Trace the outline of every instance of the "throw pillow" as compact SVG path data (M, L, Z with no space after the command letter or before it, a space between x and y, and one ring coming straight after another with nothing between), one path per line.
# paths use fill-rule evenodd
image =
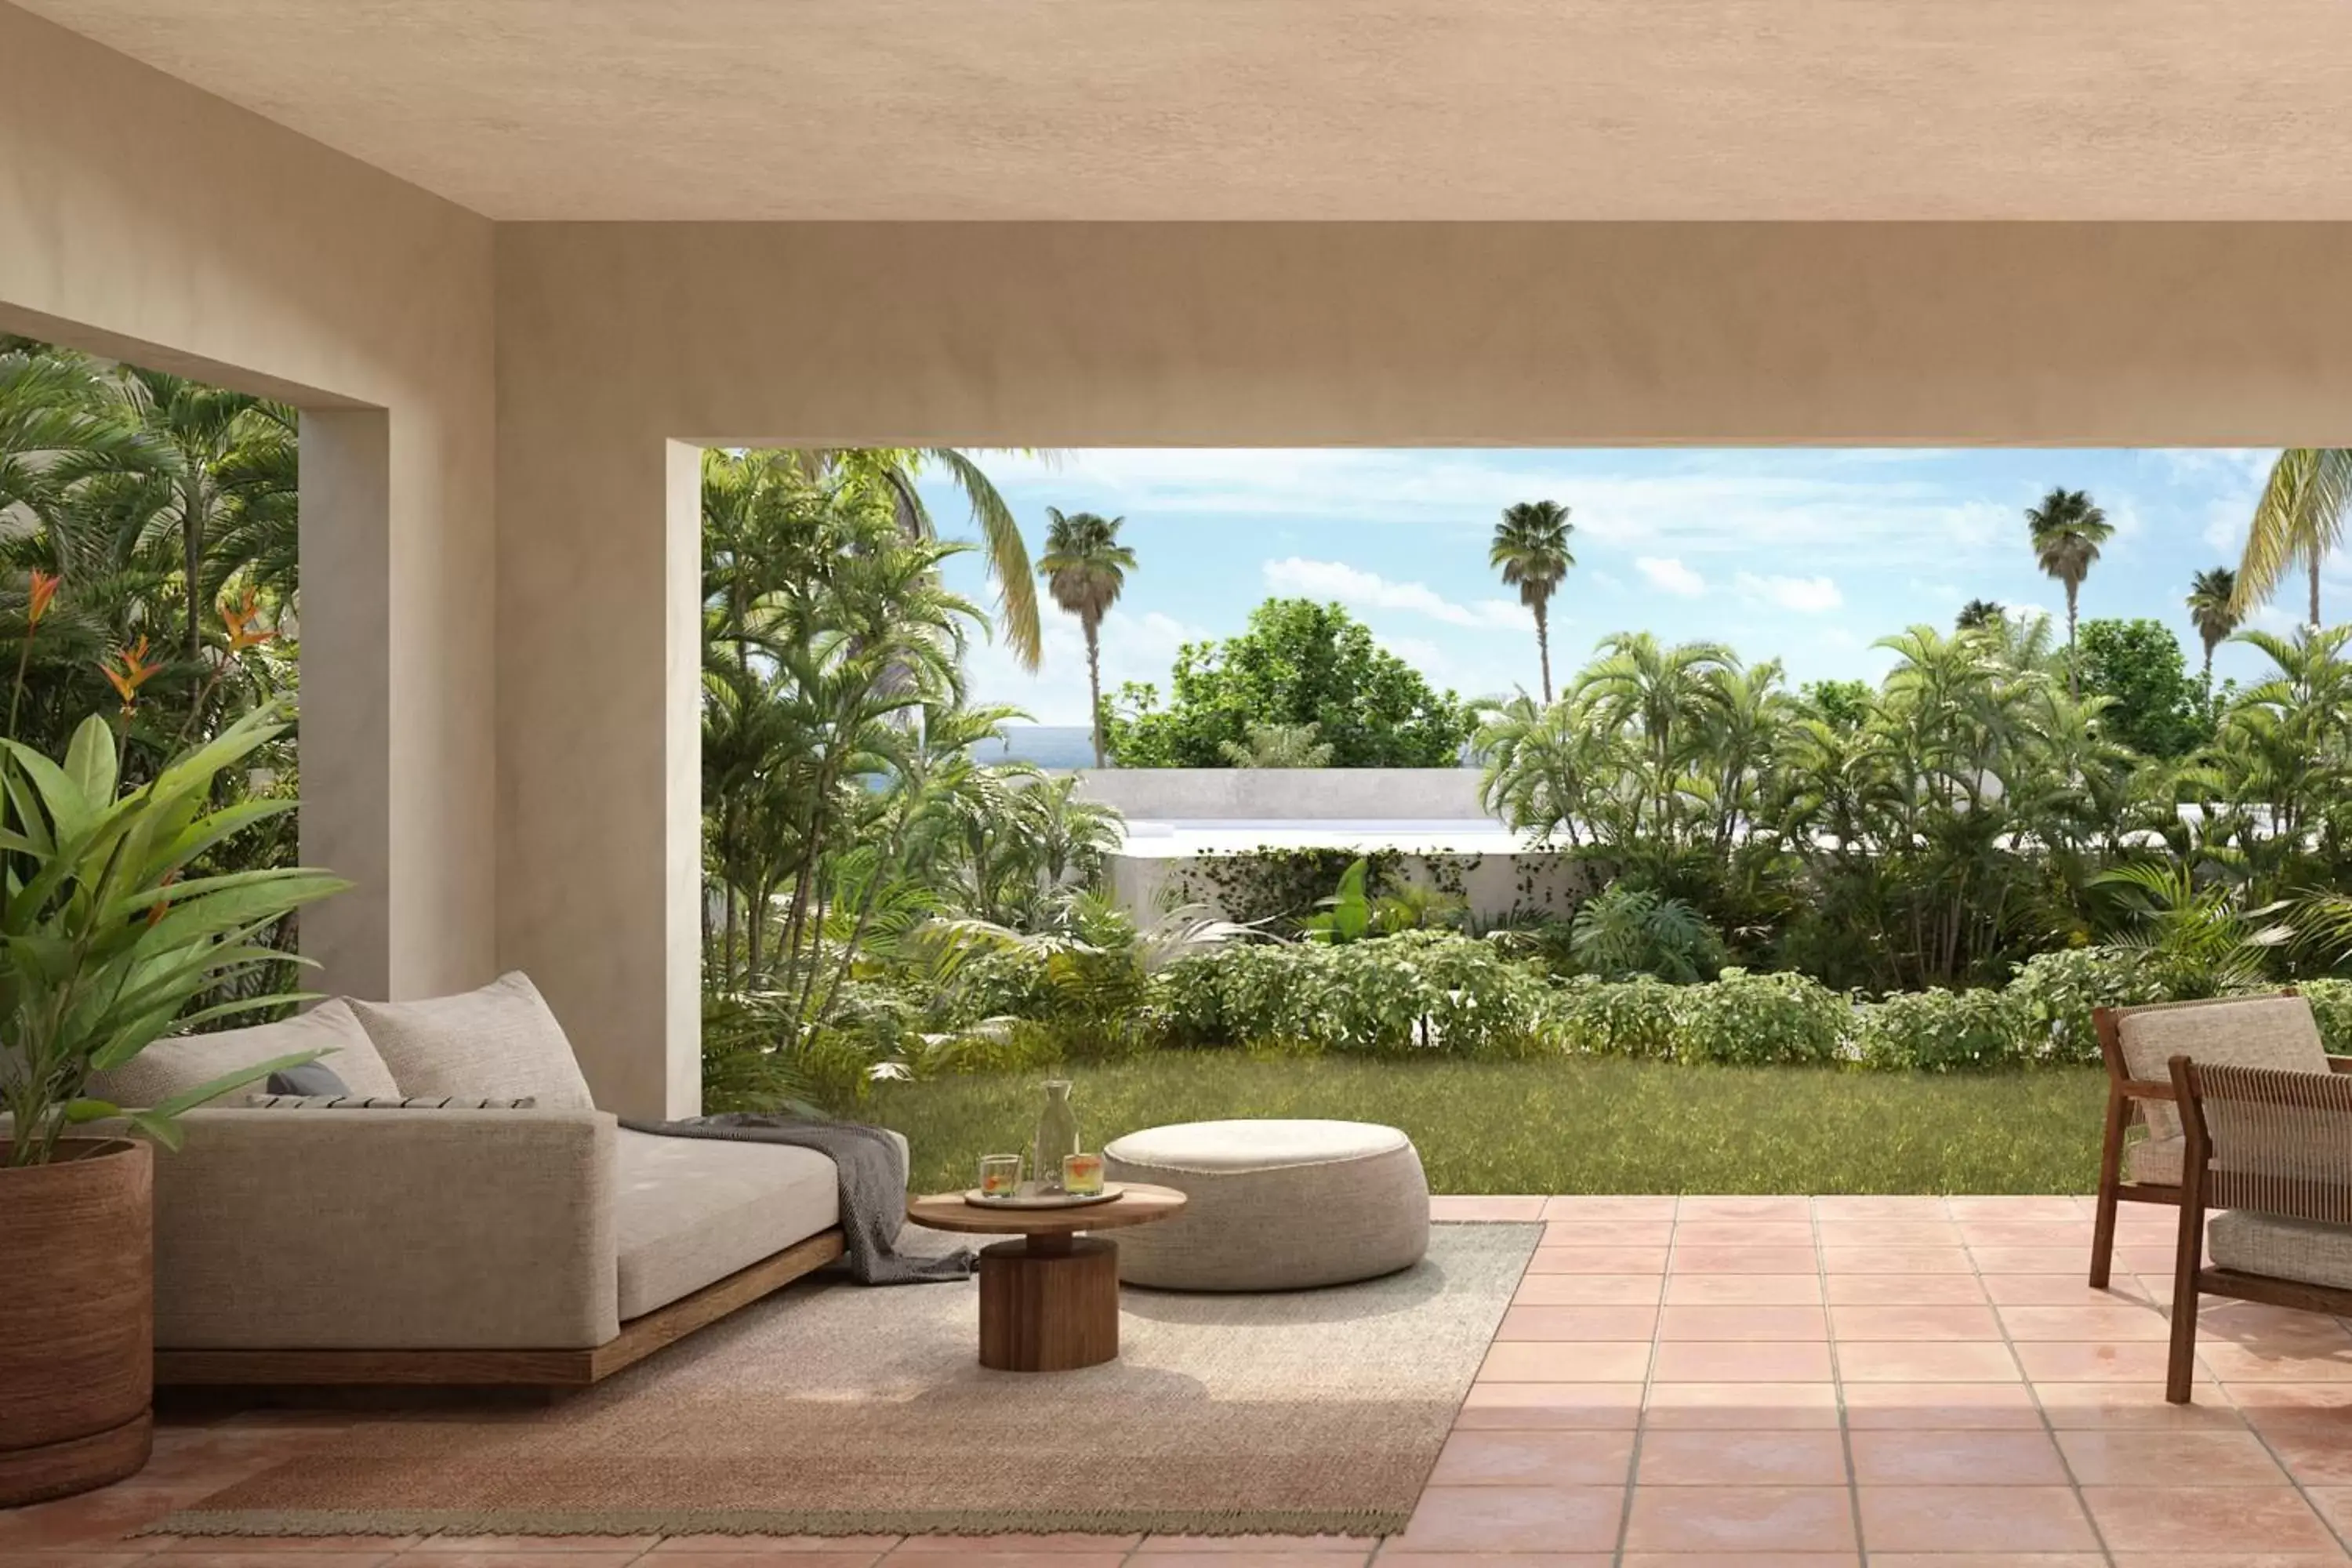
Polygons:
M403 1090L349 1005L338 998L279 1023L158 1040L119 1068L92 1076L87 1092L92 1097L121 1106L142 1109L227 1074L278 1057L310 1050L325 1051L324 1063L350 1092L365 1096L397 1097Z
M558 1110L593 1110L593 1101L566 1036L529 978L516 971L476 991L452 996L394 1004L353 1001L352 1007L406 1095L509 1099L532 1095L542 1107Z
M352 1093L349 1086L320 1060L273 1072L267 1080L266 1089L269 1095L320 1096L346 1096Z

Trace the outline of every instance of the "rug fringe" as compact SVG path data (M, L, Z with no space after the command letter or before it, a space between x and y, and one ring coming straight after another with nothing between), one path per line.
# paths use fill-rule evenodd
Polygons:
M134 1534L261 1538L327 1536L487 1535L977 1535L1053 1533L1330 1536L1382 1536L1402 1533L1410 1517L1410 1510L912 1510L908 1511L675 1510L555 1512L527 1510L189 1510L170 1514Z

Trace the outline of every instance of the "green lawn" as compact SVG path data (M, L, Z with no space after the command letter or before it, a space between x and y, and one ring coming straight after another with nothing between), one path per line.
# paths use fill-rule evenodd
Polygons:
M1265 1060L1208 1052L1164 1054L1132 1063L1073 1070L1080 1127L1090 1147L1145 1125L1232 1117L1323 1117L1393 1123L1416 1141L1435 1193L1938 1193L2027 1194L2086 1192L2094 1185L2103 1099L2102 1077L2094 1069L2045 1070L1980 1077L1937 1077L1823 1069L1696 1067L1610 1059L1526 1063ZM879 1086L862 1115L905 1132L912 1142L917 1190L970 1186L980 1153L1026 1148L1039 1100L1038 1075L1001 1074Z

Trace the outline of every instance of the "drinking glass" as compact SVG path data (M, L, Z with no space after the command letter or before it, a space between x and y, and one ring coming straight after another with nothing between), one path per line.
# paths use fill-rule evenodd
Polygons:
M980 1192L986 1197L1011 1197L1017 1194L1021 1181L1022 1157L1017 1154L990 1154L980 1159Z

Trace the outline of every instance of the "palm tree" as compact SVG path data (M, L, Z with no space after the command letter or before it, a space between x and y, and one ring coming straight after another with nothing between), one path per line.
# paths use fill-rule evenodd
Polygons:
M1106 519L1087 511L1066 515L1049 506L1046 550L1037 565L1057 605L1079 618L1086 641L1089 681L1091 733L1095 767L1106 766L1097 636L1102 619L1122 593L1127 573L1137 567L1134 551L1117 542L1123 518Z
M2025 513L2037 559L2043 573L2063 584L2066 595L2069 691L2079 698L2079 674L2075 659L2078 597L2080 585L2099 556L2101 547L2113 534L2113 526L2085 491L2055 488Z
M2229 608L2240 619L2269 599L2291 565L2300 561L2308 572L2308 625L2321 626L2320 570L2324 559L2342 539L2348 507L2352 509L2352 448L2287 448L2284 450L2274 464L2252 521Z
M1518 503L1506 509L1495 529L1490 550L1490 565L1500 569L1503 584L1518 587L1521 603L1532 610L1538 637L1544 702L1548 705L1554 700L1549 658L1548 602L1576 561L1567 546L1572 529L1567 508L1547 500Z
M1956 629L1960 631L1981 630L2005 620L2006 607L1998 602L1981 598L1972 598L1960 609L1956 618Z
M2232 605L2237 591L2238 574L2227 568L2219 567L2197 572L2185 602L2203 645L2202 679L2209 689L2211 682L2211 666L2215 648L2237 629L2241 617Z
M936 527L921 498L916 480L928 467L943 468L966 498L982 537L982 550L999 594L997 626L1024 669L1035 671L1042 657L1042 636L1027 547L1011 509L976 462L962 449L942 447L815 449L800 452L797 458L812 479L836 468L847 468L887 489L903 528L912 538L935 538Z
M1675 827L1675 804L1682 795L1685 765L1705 742L1709 725L1732 704L1727 682L1739 672L1738 661L1727 646L1706 640L1665 647L1648 632L1614 634L1599 644L1600 657L1580 674L1575 695L1608 725L1624 733L1643 761L1641 792L1654 810L1650 827L1654 835L1669 835Z

